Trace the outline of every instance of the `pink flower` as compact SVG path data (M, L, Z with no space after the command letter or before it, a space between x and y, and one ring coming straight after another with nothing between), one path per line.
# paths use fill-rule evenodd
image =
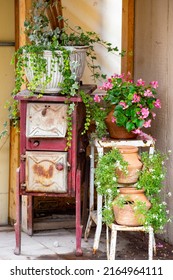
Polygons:
M158 99L154 102L154 106L157 108L161 108L161 103L159 99Z
M150 85L154 88L156 89L158 86L158 81L152 81L151 83L150 81Z
M144 122L143 127L147 128L150 127L151 127L151 119L147 120L149 121Z
M132 72L128 71L126 77L127 75L127 78L131 77L131 73Z
M111 123L115 123L116 122L116 118L114 117L112 117L111 121L113 122Z
M149 109L147 108L142 108L141 110L142 118L144 119L148 117L149 113Z
M132 131L134 134L140 134L141 132L141 130L139 128Z
M154 120L156 116L156 113L152 112L152 116Z
M123 108L124 109L128 108L128 105L124 102L119 102L119 106L120 104Z
M100 103L101 99L99 95L97 93L94 97L94 101L97 103Z
M136 94L134 94L133 98L132 103L136 103L140 102L140 96Z
M144 86L145 85L145 81L141 80L143 79L138 79L136 85L139 86Z
M144 91L144 96L150 97L154 97L153 93L152 92L150 89L146 89L148 90Z
M108 90L112 89L113 85L111 82L104 82L102 86L100 87L99 88L99 89L107 91Z

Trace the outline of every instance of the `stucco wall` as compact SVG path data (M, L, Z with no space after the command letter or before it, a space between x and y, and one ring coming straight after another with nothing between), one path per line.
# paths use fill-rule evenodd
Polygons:
M2 47L1 45L0 50L0 131L4 130L3 129L3 124L8 118L8 111L4 107L6 101L9 97L13 87L14 87L14 67L10 65L11 58L14 52L14 47ZM8 222L8 203L9 181L9 136L1 139L0 142L0 225L7 224ZM0 0L0 27L1 25L0 34L0 41L14 41L14 1L10 0L6 1Z
M101 37L121 49L121 41L122 33L121 35L122 23L122 0L79 0L81 1L75 0L62 0L63 12L64 17L69 19L69 22L74 24L74 26L80 26L84 29L88 31L94 31L102 36ZM102 48L97 47L98 61L101 66L104 73L111 75L116 72L117 73L121 73L121 57L117 55L113 55L109 54ZM86 67L83 79L83 82L86 83L92 82L90 75Z
M167 179L165 183L166 188L163 195L168 204L171 217L173 214L173 205L172 201L173 197L173 185L172 187L173 175L173 132L173 96L172 92L173 86L173 78L172 80L173 72L173 35L172 31L173 19L173 1L169 0L135 0L135 39L134 62L134 66L135 78L142 78L147 82L154 80L158 80L159 84L158 93L159 91L159 98L161 99L162 107L157 113L156 119L153 123L151 129L152 135L157 139L155 147L165 152L172 149L172 154L167 164ZM165 234L163 235L169 242L173 244L173 222L167 225ZM165 197L165 193L169 191L172 192L172 197L168 198Z

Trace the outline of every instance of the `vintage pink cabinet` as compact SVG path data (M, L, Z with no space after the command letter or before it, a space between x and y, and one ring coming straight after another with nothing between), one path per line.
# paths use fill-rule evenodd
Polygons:
M28 208L28 222L29 234L33 233L32 227L33 215L32 202L33 196L76 197L76 255L82 255L81 244L82 227L81 222L81 183L82 161L79 153L85 149L85 137L81 136L85 119L85 107L79 95L69 99L75 104L72 119L72 136L71 147L66 150L66 143L67 121L66 116L67 108L66 97L63 95L44 95L40 98L38 95L30 96L29 90L24 90L17 94L15 99L19 101L20 107L20 165L17 171L17 192L16 211L17 211L15 228L16 242L15 254L20 254L21 250L21 201L22 195L27 195L29 203ZM87 93L92 93L96 87L95 85L82 85L81 88Z

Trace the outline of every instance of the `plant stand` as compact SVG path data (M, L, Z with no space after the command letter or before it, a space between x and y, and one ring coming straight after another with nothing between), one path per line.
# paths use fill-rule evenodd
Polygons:
M82 154L86 147L86 140L81 135L85 120L85 107L80 96L75 96L68 99L63 95L52 96L44 95L39 99L37 95L31 96L29 90L24 90L16 95L15 99L19 100L20 106L20 165L17 170L16 187L16 220L15 229L16 243L15 254L21 254L21 234L22 196L26 195L28 199L27 212L27 223L29 234L33 234L33 196L54 197L66 197L68 198L75 197L76 205L76 255L82 255L81 242L82 231L81 218L81 181L83 162ZM72 134L71 147L66 149L67 142L66 135L67 124L66 115L67 106L66 101L74 102L74 110L72 114ZM84 85L79 88L87 93L92 93L96 87L95 85Z
M104 141L103 141L99 139L94 139L91 135L90 148L91 149L90 156L90 190L89 211L89 215L87 225L85 231L84 237L86 242L89 235L91 227L93 222L96 224L96 229L94 238L93 251L94 255L97 252L99 245L102 228L102 213L103 197L97 193L97 207L95 210L94 199L94 172L95 152L95 147L99 157L103 155L106 148L110 148L120 146L132 146L144 148L147 147L149 148L149 152L151 155L154 151L154 146L155 144L153 139L148 136L148 140L143 140L139 139L135 140L124 140L108 139Z
M109 260L115 260L116 250L117 235L118 231L135 231L135 232L139 231L146 232L146 230L144 226L139 226L135 227L125 226L118 225L113 223L113 224L110 225L111 232L110 249L109 246L109 227L107 227L107 244L108 242L107 251L107 256ZM152 227L149 227L148 234L149 234L148 251L148 259L151 260L153 259L153 249L155 254L156 254L156 248L154 235Z

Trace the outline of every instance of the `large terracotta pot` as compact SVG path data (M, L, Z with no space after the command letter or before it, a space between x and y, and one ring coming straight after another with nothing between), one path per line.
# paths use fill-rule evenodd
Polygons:
M147 198L144 193L144 190L138 190L134 188L121 188L120 190L120 194L116 197L113 203L113 209L115 218L115 222L118 224L126 226L138 226L143 225L145 218L142 214L136 215L134 210L133 207L133 206L136 200L141 201L145 203L147 209L150 209L151 205L151 204ZM121 209L119 206L115 205L116 202L119 197L124 197L126 203Z
M128 173L126 176L121 170L117 169L116 168L116 173L118 176L118 183L121 184L133 184L137 182L139 176L139 172L142 168L142 162L140 161L140 157L138 153L138 148L133 146L119 146L118 148L122 155L124 159L128 164L127 171L128 169Z
M134 139L138 136L137 135L131 132L129 132L124 128L126 127L121 126L117 126L115 122L112 122L113 114L113 109L107 116L105 120L106 126L107 126L110 137L116 139Z

